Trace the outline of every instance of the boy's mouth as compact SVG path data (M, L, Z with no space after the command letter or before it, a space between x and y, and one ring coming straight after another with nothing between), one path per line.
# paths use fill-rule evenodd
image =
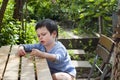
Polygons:
M43 44L44 44L44 41L39 41Z

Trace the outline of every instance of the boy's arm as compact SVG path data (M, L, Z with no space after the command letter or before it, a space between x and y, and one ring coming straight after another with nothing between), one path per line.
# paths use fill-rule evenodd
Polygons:
M42 57L47 59L53 62L56 61L56 55L54 54L50 54L46 52L43 52L37 49L32 49L31 55L34 56Z
M59 48L59 49L55 51L55 53L50 54L52 53L43 52L37 49L32 49L31 55L34 56L42 57L47 59L53 62L62 62L64 59L66 55L65 51Z
M42 47L38 44L20 44L18 48L18 52L17 52L19 56L23 56L27 53L25 52L31 52L33 48L38 48Z

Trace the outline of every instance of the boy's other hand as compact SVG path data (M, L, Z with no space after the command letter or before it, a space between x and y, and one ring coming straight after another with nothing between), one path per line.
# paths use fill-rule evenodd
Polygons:
M26 53L23 46L19 46L17 54L20 56L24 56Z
M32 49L31 56L43 57L43 52L39 51L41 50L36 49Z

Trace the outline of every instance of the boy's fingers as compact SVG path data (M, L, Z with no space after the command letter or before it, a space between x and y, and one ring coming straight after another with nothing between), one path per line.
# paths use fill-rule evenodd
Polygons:
M32 49L32 52L30 54L31 56L35 56L36 52L36 49Z
M19 55L20 56L22 56L26 54L24 50L20 50Z

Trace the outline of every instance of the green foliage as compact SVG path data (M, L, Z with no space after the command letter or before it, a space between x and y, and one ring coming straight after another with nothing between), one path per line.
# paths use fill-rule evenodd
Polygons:
M78 1L81 3L80 8L77 8L79 12L76 13L79 13L79 17L78 15L79 21L75 24L79 25L76 27L79 29L76 29L76 32L79 32L80 28L81 29L86 32L98 32L98 17L101 16L102 16L104 22L103 23L104 29L103 34L107 34L105 32L111 31L110 30L112 27L112 23L111 25L112 20L111 17L113 12L117 11L116 10L117 4L116 6L117 2L116 0L85 0L83 1ZM81 31L80 33L85 33ZM77 18L74 19L77 21Z
M112 23L111 25L112 20L111 17L113 12L115 12L117 8L117 0L57 0L53 1L49 0L41 0L43 1L35 0L31 0L28 2L28 6L29 16L33 19L37 19L37 20L46 18L50 18L56 20L64 22L64 21L69 20L73 21L77 29L74 30L75 33L79 34L91 32L98 32L98 17L101 16L102 16L104 22L103 23L104 29L103 33L105 34L109 34L111 33L106 33L111 30Z
M30 11L29 16L34 19L38 20L46 18L53 18L53 14L55 14L50 10L52 10L51 5L52 7L52 2L49 0L50 1L46 0L41 0L43 1L35 0L31 0L30 2L29 0L28 7L28 11Z
M0 46L5 45L15 44L28 43L35 43L35 41L37 41L35 34L36 34L34 30L35 23L34 19L32 22L32 19L29 23L24 20L24 23L21 22L17 20L15 20L12 18L14 6L13 3L14 5L14 1L12 0L10 0L8 4L5 12L3 22L2 20L3 25L2 23L2 29L0 35ZM24 26L21 25L24 24Z
M33 21L29 23L26 24L26 30L23 30L21 24L21 22L20 21L16 21L12 20L14 21L8 21L10 22L5 21L7 22L3 24L4 28L2 28L0 35L0 43L1 41L0 46L3 45L15 44L30 43L36 43L36 41L38 41L36 36L34 35L36 35L34 27L35 25L34 26L35 22L36 21Z
M1 41L0 45L4 45L13 44L15 43L18 35L15 33L18 33L19 28L19 22L17 23L16 21L16 23L13 21L8 21L7 23L7 21L1 26L4 26L4 28L2 28L0 35L1 35L0 38L0 43ZM18 27L15 26L17 26L18 24Z
M31 22L26 22L25 20L23 24L22 22L19 28L19 32L18 36L19 34L19 40L18 38L17 44L21 44L30 43L36 43L38 41L36 36L35 25L36 22L33 20L29 21ZM24 26L21 25L24 24Z
M3 22L2 27L2 29L0 35L0 46L3 45L13 44L15 41L14 37L17 36L13 34L17 32L13 31L16 29L16 24L12 18L13 10L13 8L14 4L13 6L14 2L13 1L9 1L8 4L10 5L7 5L7 8L5 12L3 21L1 22ZM1 4L3 2L1 1L0 1ZM13 35L14 35L14 36L13 37Z
M27 23L26 30L26 34L25 32L26 36L26 38L25 41L26 39L25 43L37 43L38 41L38 40L36 35L35 26L36 21L32 20L31 22Z

